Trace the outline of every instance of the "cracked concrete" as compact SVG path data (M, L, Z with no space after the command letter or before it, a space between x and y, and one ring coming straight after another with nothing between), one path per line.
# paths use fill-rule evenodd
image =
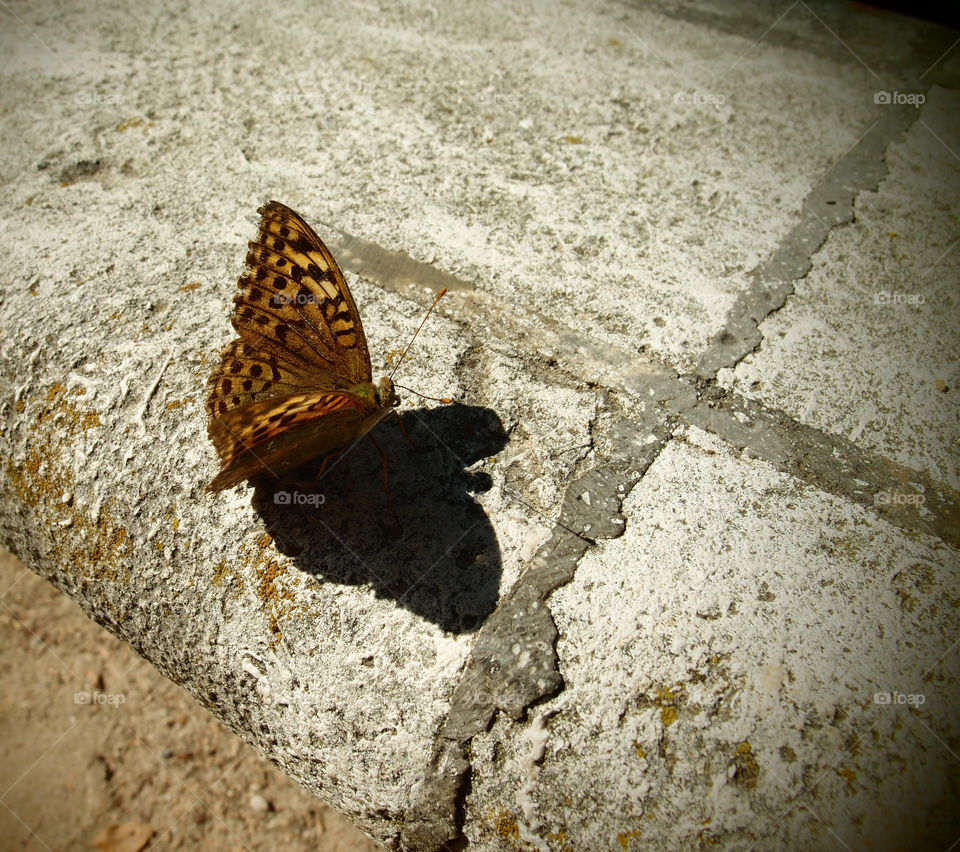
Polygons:
M6 544L289 773L389 848L549 849L820 846L949 844L960 832L950 800L959 778L950 754L958 689L956 581L960 535L957 459L957 62L947 28L857 9L759 3L749 7L542 5L358 7L317 15L295 6L224 29L218 5L150 22L123 8L105 24L77 11L32 7L28 40L6 31L3 225L10 257L0 283L1 529ZM385 525L378 459L358 448L326 484L322 507L282 507L269 484L203 496L214 463L203 432L202 387L219 344L253 209L269 196L296 206L330 243L358 299L378 375L389 370L436 290L450 289L398 377L408 387L458 403L428 410L415 402L402 414L414 446L382 427L402 533ZM882 90L915 98L913 104L876 101Z

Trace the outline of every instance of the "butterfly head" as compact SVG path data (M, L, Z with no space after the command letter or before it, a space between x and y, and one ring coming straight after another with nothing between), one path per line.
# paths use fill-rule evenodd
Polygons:
M383 408L388 409L393 409L400 405L401 399L396 395L394 385L391 378L387 377L383 377L379 381L376 387L376 395L378 404Z

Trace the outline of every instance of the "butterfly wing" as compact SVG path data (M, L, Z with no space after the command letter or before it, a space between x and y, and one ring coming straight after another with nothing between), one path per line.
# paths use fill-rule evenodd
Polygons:
M335 451L353 439L359 438L390 410L381 409L376 402L354 393L302 393L254 402L239 408L234 408L210 422L209 433L224 467L209 485L207 490L216 491L231 487L256 474L268 474L279 477L313 458Z
M259 209L261 217L257 239L248 245L247 268L239 280L232 323L240 336L222 351L220 363L208 383L207 409L211 419L225 415L228 410L260 400L311 389L322 390L343 389L372 380L370 357L356 304L331 253L309 225L295 211L273 200Z
M364 332L355 302L332 255L310 226L295 211L273 200L257 210L261 215L257 239L249 244L245 273L239 278L232 323L240 336L225 347L208 383L208 432L223 466L207 489L220 491L258 473L283 474L310 459L333 452L366 432L396 403L391 389L385 394L372 385L371 365Z

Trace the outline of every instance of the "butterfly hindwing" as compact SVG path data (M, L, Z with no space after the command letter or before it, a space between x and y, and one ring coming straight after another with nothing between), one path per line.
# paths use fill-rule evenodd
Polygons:
M209 432L219 456L224 462L224 468L210 484L210 490L219 490L232 486L253 475L263 473L280 476L314 457L335 451L351 440L361 436L386 412L361 394L335 392L331 393L299 393L258 402L230 410L221 417L211 420Z

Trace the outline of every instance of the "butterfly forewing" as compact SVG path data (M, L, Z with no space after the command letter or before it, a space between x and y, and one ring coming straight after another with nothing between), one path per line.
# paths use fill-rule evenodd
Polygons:
M271 202L258 210L262 215L257 241L250 243L247 259L248 273L240 279L233 323L242 336L245 330L257 335L280 355L299 357L312 367L322 365L339 377L349 378L348 385L371 380L371 364L358 311L340 270L329 251L312 229L293 211L278 202Z
M325 244L296 212L273 200L259 209L261 217L257 239L249 244L245 272L239 279L232 322L240 337L226 347L208 383L208 431L223 465L220 473L208 487L212 490L224 489L260 471L280 475L308 459L337 450L365 432L396 404L391 382L385 379L378 390L371 383L371 363L358 311L341 272Z

